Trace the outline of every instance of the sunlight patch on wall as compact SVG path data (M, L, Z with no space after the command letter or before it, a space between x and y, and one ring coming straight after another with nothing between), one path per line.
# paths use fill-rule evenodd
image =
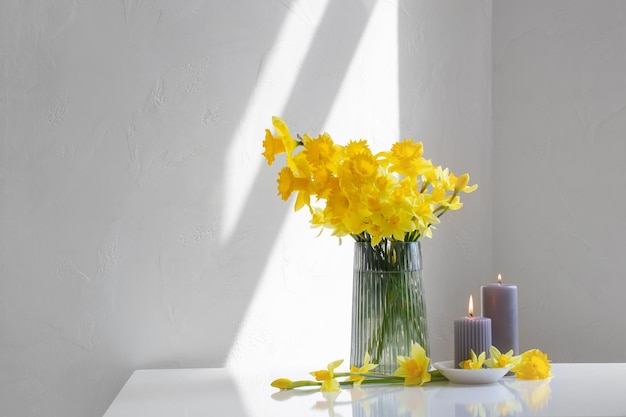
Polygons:
M334 103L328 119L325 128L337 142L345 143L350 139L367 139L374 151L383 149L398 139L399 101L398 68L398 7L395 3L378 1L375 5L366 28L360 41L337 98Z
M310 229L308 213L304 210L294 213L289 209L276 240L239 328L226 362L228 368L245 368L259 365L259 358L264 358L263 366L272 368L297 368L303 366L302 358L306 358L306 362L324 364L333 359L343 358L349 361L352 275L352 240L346 237L342 245L327 231L317 238L315 230ZM398 97L397 6L377 1L345 74L333 74L341 79L341 85L328 120L322 125L338 142L345 143L351 138L368 138L375 148L385 148L397 139L399 114ZM285 203L292 207L293 199ZM294 348L300 353L294 356Z
M261 155L265 128L270 128L272 115L281 115L299 75L299 70L315 37L320 22L327 6L328 0L314 2L302 1L283 2L288 9L285 19L274 44L259 64L257 82L226 156L225 185L222 228L220 237L223 242L230 237L243 210L259 171L266 162ZM271 194L268 198L277 198Z
M280 229L263 271L259 271L260 276L258 284L239 327L225 363L226 367L233 369L296 369L308 366L323 366L332 359L344 358L349 362L353 246L348 239L340 246L336 237L327 232L317 238L317 231L310 229L308 222L309 217L307 212L288 213Z

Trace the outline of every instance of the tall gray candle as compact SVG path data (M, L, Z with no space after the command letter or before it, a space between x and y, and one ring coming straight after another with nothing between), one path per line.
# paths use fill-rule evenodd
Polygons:
M455 368L460 368L459 363L471 358L470 350L474 350L477 356L484 352L488 355L491 344L491 319L484 317L473 317L473 299L471 295L468 310L469 316L454 320L454 362Z
M482 316L491 318L492 324L492 343L501 353L505 353L512 349L516 356L519 350L518 333L518 309L517 286L503 284L501 275L498 275L498 283L490 284L481 287Z

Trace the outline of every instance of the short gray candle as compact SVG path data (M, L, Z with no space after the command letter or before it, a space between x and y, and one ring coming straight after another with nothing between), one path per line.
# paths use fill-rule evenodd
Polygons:
M459 363L471 358L470 350L474 350L477 356L484 352L489 356L489 349L491 345L491 319L484 317L473 317L473 300L470 295L469 309L468 310L469 316L454 320L454 362L455 368L460 368Z
M517 286L503 284L501 274L498 277L498 283L490 284L481 287L482 316L491 318L492 324L492 343L501 353L505 353L512 349L515 356L519 353L518 330L518 309Z

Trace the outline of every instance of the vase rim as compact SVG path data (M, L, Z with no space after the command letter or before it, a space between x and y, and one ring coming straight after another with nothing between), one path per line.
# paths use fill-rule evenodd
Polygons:
M384 242L386 244L395 245L409 245L416 244L421 246L421 240L416 240L418 241L388 241ZM370 241L355 241L354 243L358 245L368 245L372 246ZM383 242L382 241L378 244L384 243ZM376 246L378 245L373 245Z

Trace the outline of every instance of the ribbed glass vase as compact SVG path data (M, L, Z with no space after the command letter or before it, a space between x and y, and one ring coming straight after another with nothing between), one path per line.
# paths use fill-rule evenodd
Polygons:
M351 338L351 364L361 368L366 351L370 354L370 362L380 364L374 371L384 373L393 373L397 367L397 355L409 356L412 341L418 343L429 353L429 347L425 299L422 278L422 266L420 242L393 242L385 240L373 247L369 242L355 242L354 254L353 279L352 329Z

